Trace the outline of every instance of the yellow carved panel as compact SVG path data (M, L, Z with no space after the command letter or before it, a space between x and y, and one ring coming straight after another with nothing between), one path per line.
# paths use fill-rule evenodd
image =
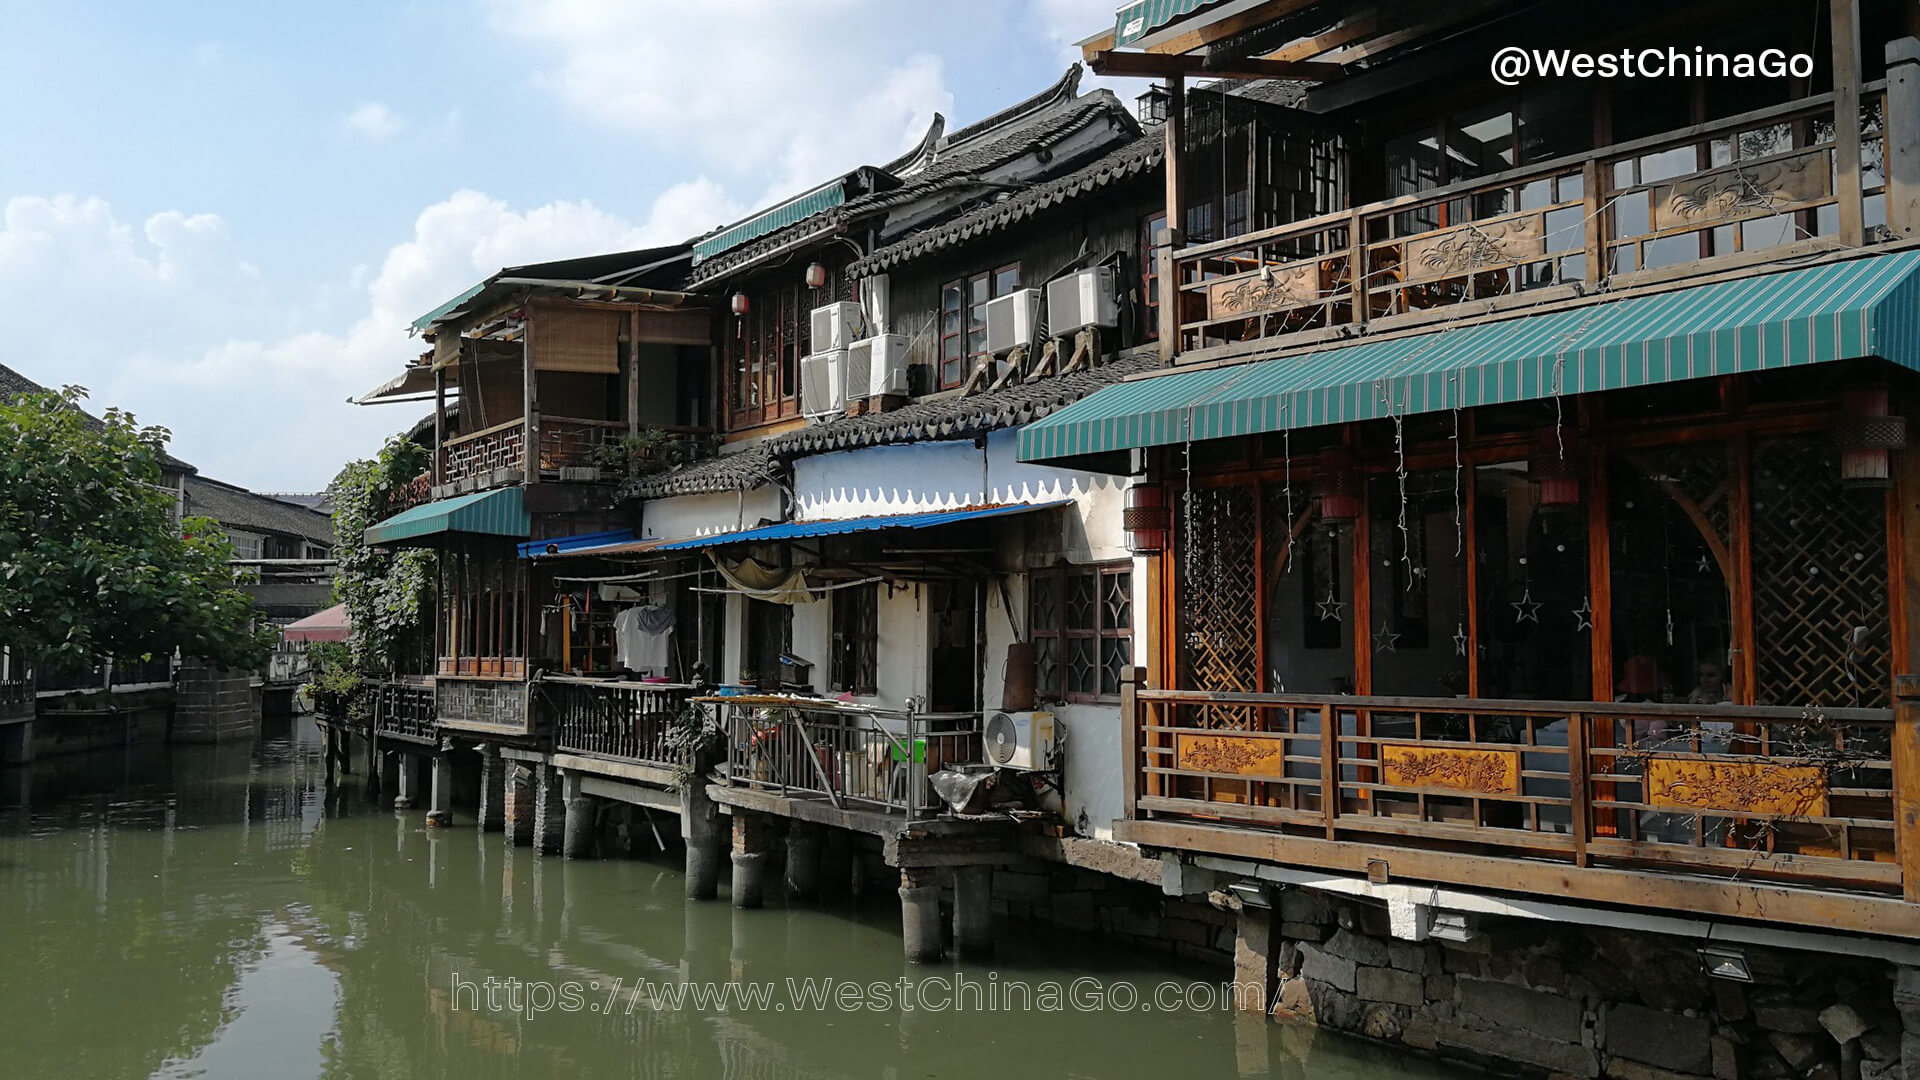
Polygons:
M1657 807L1690 811L1748 812L1792 816L1825 816L1828 811L1827 784L1821 769L1813 766L1784 766L1757 762L1711 761L1654 757L1647 762L1645 773L1648 803Z
M1399 787L1445 789L1473 795L1516 795L1520 793L1520 764L1518 751L1468 749L1401 744L1383 744L1379 747L1383 782Z
M1281 778L1284 774L1284 740L1271 738L1178 734L1176 738L1177 767L1193 771L1263 778Z
M1481 270L1498 270L1536 259L1544 255L1543 217L1533 215L1472 224L1461 228L1408 241L1406 245L1405 280L1450 276Z

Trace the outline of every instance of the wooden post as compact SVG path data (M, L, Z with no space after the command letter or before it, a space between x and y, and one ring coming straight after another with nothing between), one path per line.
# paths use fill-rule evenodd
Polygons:
M1602 271L1606 264L1605 230L1602 209L1606 205L1602 187L1606 178L1596 160L1590 159L1582 165L1583 211L1585 215L1583 281L1596 285L1606 274Z
M1920 903L1920 676L1902 675L1895 678L1895 715L1892 752L1892 788L1897 860L1900 868L1903 896L1909 903Z
M434 370L435 392L434 439L430 484L436 488L444 482L445 436L445 369L436 365Z
M1183 75L1172 75L1166 80L1168 93L1167 114L1163 129L1165 148L1163 154L1166 215L1163 244L1158 247L1160 308L1159 313L1159 334L1160 358L1163 366L1172 364L1179 348L1180 320L1178 308L1180 294L1172 252L1184 244L1184 209L1180 170L1180 151L1185 132L1185 84Z
M1840 243L1853 248L1864 243L1863 209L1861 190L1860 87L1861 81L1861 49L1859 29L1859 0L1830 0L1835 140L1833 152Z
M1363 333L1370 316L1369 278L1365 263L1366 242L1363 234L1364 220L1362 213L1356 209L1349 217L1349 246L1351 307L1350 324ZM1255 190L1250 186L1249 191Z
M639 370L640 354L640 309L636 306L631 309L629 320L629 348L625 387L627 430L630 435L637 435L640 429L639 416L640 388Z
M1578 713L1568 715L1567 741L1571 828L1575 866L1588 866L1587 842L1591 834L1591 817L1592 794L1589 778L1588 737L1588 716Z
M524 310L522 341L523 371L523 427L522 474L524 483L537 483L539 478L540 458L537 382L533 346L534 326L530 307Z
M1321 708L1320 734L1321 772L1321 803L1326 839L1332 841L1336 838L1339 797L1339 721L1337 712L1331 704L1323 704Z
M1756 663L1751 570L1751 443L1749 434L1741 431L1729 440L1729 468L1731 484L1729 497L1730 551L1731 572L1726 583L1733 605L1732 645L1735 651L1732 675L1734 702L1740 704L1754 704Z
M1136 692L1145 676L1145 669L1136 665L1123 669L1120 704L1123 800L1122 819L1131 820L1138 818L1136 806L1139 794L1141 729L1142 718Z
M1886 215L1888 227L1897 239L1920 237L1920 38L1903 37L1886 43L1886 96L1883 129L1885 136ZM1916 21L1920 21L1920 8L1916 8Z

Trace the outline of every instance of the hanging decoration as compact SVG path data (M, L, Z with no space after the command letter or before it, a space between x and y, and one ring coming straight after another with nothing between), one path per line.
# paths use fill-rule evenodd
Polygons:
M1890 487L1890 452L1906 447L1906 428L1904 418L1889 415L1889 390L1885 383L1858 383L1847 386L1841 393L1841 416L1839 421L1840 477L1842 487L1860 489L1882 489Z
M1330 584L1326 598L1317 603L1318 617L1321 621L1339 621L1342 617L1342 612L1347 603L1337 599L1334 589Z
M1165 486L1156 482L1138 481L1128 488L1123 513L1123 527L1126 533L1128 550L1136 554L1152 554L1164 551L1171 522Z
M1590 597L1583 597L1582 605L1576 609L1572 613L1576 621L1576 631L1591 630L1593 626L1592 619L1593 611Z
M1320 516L1327 521L1349 521L1358 517L1362 508L1362 479L1353 451L1346 447L1333 447L1323 452L1315 477L1315 486L1320 505Z
M1538 613L1541 603L1532 599L1529 585L1524 587L1521 599L1509 605L1515 610L1515 624L1531 622L1538 624Z
M749 310L749 296L743 291L738 291L731 295L730 306L731 313L736 316L745 316Z
M1375 648L1378 653L1397 653L1397 642L1401 634L1392 631L1388 622L1384 618L1380 628L1375 634Z
M808 265L805 272L805 282L809 288L820 289L826 285L828 277L827 268L821 263L816 261Z
M1576 431L1569 432L1557 426L1551 429L1543 429L1535 433L1529 455L1529 475L1538 488L1539 504L1542 508L1578 506L1580 502L1580 465L1585 460Z
M1469 636L1463 625L1457 624L1455 633L1452 638L1457 656L1466 657L1471 641Z

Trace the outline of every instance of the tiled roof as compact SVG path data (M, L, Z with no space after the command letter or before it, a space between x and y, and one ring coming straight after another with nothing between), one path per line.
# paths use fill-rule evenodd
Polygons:
M1107 186L1159 168L1164 155L1164 141L1158 131L1143 134L1131 142L1066 175L1033 186L971 210L941 224L917 232L850 265L849 273L855 276L871 274L930 252L1004 229L1048 209Z
M312 509L200 476L189 476L185 482L184 515L209 517L229 528L297 537L328 545L334 542L332 522L328 515Z
M620 491L621 498L658 498L679 495L748 490L777 480L768 454L766 441L762 441L742 450L691 463L665 473L639 478L624 485Z
M0 365L0 400L6 400L25 394L49 392L48 388L37 383L5 365ZM192 473L196 467L168 453L163 452L162 465L163 472ZM98 418L82 410L82 414L98 424Z
M952 396L917 402L896 410L842 418L771 437L766 442L767 454L776 459L830 451L926 440L966 438L1037 420L1129 375L1158 366L1157 345L1133 351L1099 367L965 396Z

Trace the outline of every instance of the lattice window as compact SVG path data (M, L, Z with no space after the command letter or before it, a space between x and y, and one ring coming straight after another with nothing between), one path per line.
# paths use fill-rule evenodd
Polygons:
M1043 699L1096 702L1117 700L1123 671L1131 662L1132 585L1130 564L1124 562L1095 566L1066 566L1032 575L1029 584L1029 623L1035 648L1036 686Z
M1208 691L1259 691L1261 663L1257 646L1257 622L1259 618L1258 519L1253 486L1192 489L1183 495L1176 516L1181 535L1176 555L1180 571L1180 644L1186 687ZM1210 706L1200 711L1203 726L1245 728L1252 719L1250 709Z
M1844 490L1839 483L1837 453L1830 439L1814 436L1756 442L1753 457L1752 558L1756 699L1761 704L1887 707L1890 703L1890 651L1886 497L1880 490Z

